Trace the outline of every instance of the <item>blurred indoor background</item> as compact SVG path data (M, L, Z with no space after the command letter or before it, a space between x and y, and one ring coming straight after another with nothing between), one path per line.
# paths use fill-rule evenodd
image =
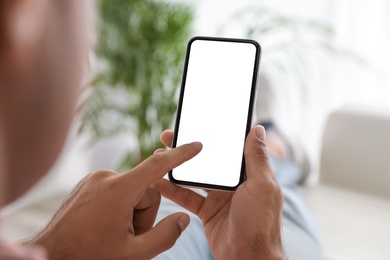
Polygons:
M326 259L390 259L390 151L390 47L390 2L386 0L310 0L242 0L128 1L101 0L98 5L100 9L96 48L91 54L90 69L92 74L87 76L85 96L80 106L80 113L61 157L50 173L25 196L2 211L0 216L3 220L0 232L5 239L16 240L30 236L43 227L64 197L83 176L92 171L103 168L124 171L149 155L158 144L159 133L166 128L171 128L176 106L177 88L180 82L186 42L194 35L254 38L263 46L261 73L275 84L283 100L277 104L278 123L283 131L303 145L311 162L311 173L304 188L320 229Z

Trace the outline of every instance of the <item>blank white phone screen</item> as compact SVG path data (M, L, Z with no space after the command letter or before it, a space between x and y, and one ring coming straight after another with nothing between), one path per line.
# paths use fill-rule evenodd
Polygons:
M196 157L176 168L172 172L173 178L180 181L234 187L238 185L240 178L247 123L256 57L256 45L246 42L231 42L202 40L197 40L192 42L188 64L178 132L176 146L195 141L203 143L203 149Z

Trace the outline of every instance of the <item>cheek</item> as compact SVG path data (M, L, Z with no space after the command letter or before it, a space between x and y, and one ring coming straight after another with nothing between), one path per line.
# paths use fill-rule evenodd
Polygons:
M81 73L73 70L64 65L58 65L52 64L52 68L42 67L42 74L36 72L34 77L30 77L30 81L23 84L18 84L12 85L12 90L7 101L2 103L2 123L4 123L4 144L7 167L8 180L9 196L11 200L21 195L45 174L56 160L65 142L74 114L78 96L80 83ZM62 74L53 68L63 69Z
M0 120L4 128L3 137L4 156L7 167L7 173L10 177L8 187L11 200L24 192L40 178L51 166L55 161L62 148L75 112L75 108L81 88L81 82L86 62L86 38L83 23L72 21L72 11L67 15L62 14L64 19L56 19L61 11L57 10L47 14L45 33L38 39L33 41L38 44L18 45L14 52L16 59L4 59L0 62L2 69L2 79L0 93ZM21 52L26 54L20 56ZM58 1L64 3L68 1Z
M38 70L33 74L37 78L36 82L38 91L32 92L34 103L32 105L36 110L36 114L41 115L39 119L46 122L47 126L43 131L54 133L61 136L65 136L75 113L76 106L81 90L82 79L86 72L87 56L87 44L86 23L81 12L82 8L74 4L58 4L56 10L48 15L52 16L47 27L47 32L43 41L42 47L39 51L39 56L35 58L39 61ZM66 8L66 16L61 12ZM56 19L61 14L63 19ZM69 3L76 3L79 1L69 1Z

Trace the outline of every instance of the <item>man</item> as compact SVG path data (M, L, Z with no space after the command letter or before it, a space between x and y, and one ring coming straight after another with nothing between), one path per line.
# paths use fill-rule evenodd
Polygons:
M198 216L202 221L211 251L215 259L285 259L281 238L282 194L269 163L266 149L264 128L256 125L249 134L245 146L247 180L233 193L211 191L204 197L193 191L174 186L162 178L166 172L192 158L201 151L201 143L195 142L167 151L158 150L155 154L130 171L122 175L109 171L99 171L85 177L76 187L45 229L35 237L18 246L0 242L0 259L112 259L150 259L170 248L189 224L189 216L185 213L175 213L166 217L153 227L160 200L160 192ZM88 49L86 11L86 2L78 0L52 1L2 0L0 4L0 205L6 205L25 193L53 164L62 148L75 110ZM167 144L172 136L172 132L163 132L162 142Z

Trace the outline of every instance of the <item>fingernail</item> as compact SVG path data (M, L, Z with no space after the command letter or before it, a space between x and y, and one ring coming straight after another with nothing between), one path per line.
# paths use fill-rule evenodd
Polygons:
M265 131L264 127L260 125L256 125L255 128L255 133L257 137L262 139L264 138L265 140Z
M190 144L196 147L202 147L202 143L200 142L193 142Z
M185 230L189 223L189 219L188 215L184 214L183 214L179 217L178 222L178 224L181 232L183 232Z

